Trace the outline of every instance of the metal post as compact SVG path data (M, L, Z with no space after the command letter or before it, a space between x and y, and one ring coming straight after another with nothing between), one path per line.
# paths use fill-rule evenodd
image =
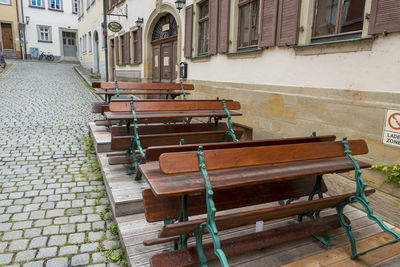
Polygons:
M105 36L103 35L105 42L104 46L105 56L106 81L109 81L108 68L108 40L107 23L107 14L106 5L106 1L109 1L107 0L103 0L103 23L105 31L102 32L105 32Z

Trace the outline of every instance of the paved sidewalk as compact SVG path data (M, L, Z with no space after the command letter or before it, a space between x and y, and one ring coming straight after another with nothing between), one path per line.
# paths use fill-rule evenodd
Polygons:
M87 123L97 118L91 114L91 104L96 98L73 69L73 64L62 64L13 61L12 66L0 74L0 201L0 266L87 266L98 263L92 266L106 266L106 261L101 250L114 249L120 244L107 229L110 222L104 221L100 215L108 202L104 192L103 182L91 172L90 166L94 164L93 159L86 155L83 137L88 136Z

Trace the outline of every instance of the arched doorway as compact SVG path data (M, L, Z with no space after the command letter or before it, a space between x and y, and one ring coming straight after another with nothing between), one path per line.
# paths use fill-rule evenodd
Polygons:
M152 33L151 43L152 47L152 81L154 82L171 83L175 81L177 74L177 24L174 18L171 14L166 14L160 18L156 24Z
M93 35L94 53L93 52L94 62L94 71L95 73L99 73L100 72L99 67L99 38L98 33L96 30Z

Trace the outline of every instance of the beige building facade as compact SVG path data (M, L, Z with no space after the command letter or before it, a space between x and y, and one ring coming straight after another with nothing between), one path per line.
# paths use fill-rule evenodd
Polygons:
M20 5L19 6L17 0L0 0L0 45L2 49L6 56L10 57L14 57L21 58L21 53L20 32L18 28L19 23L21 18L21 14Z
M81 66L95 75L104 78L106 73L105 62L105 38L103 34L103 29L102 25L103 21L103 1L93 1L79 0L79 7L78 32L79 38L79 58Z
M108 32L110 78L119 80L119 73L129 73L127 79L139 76L143 82L179 82L179 62L186 62L188 66L185 83L195 83L195 90L190 97L198 99L233 99L241 102L243 117L233 118L236 123L253 129L253 139L289 137L310 135L314 130L318 135L335 134L340 141L346 135L349 139L360 138L367 140L370 154L362 158L373 164L396 164L400 162L400 148L382 144L382 137L387 109L400 110L400 0L355 0L351 1L315 0L306 1L294 0L188 0L184 9L178 12L173 0L154 1L140 0L129 0L118 2L109 0L109 12L115 12L128 5L128 19L121 18L117 21L123 26L119 33ZM396 225L400 220L400 185L385 182L385 175L372 170L364 170L363 176L367 184L377 189L377 193L370 197L373 206L378 214ZM348 192L355 189L351 172L340 175L328 175L325 181L332 192ZM143 18L143 25L134 22L139 18Z

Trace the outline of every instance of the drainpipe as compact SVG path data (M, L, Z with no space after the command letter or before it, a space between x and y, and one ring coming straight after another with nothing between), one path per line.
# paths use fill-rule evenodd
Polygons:
M102 35L105 31L105 37L103 34L105 42L105 58L106 76L106 81L109 81L108 68L108 42L107 38L108 34L107 27L107 14L106 5L106 1L109 1L107 0L103 0L103 15L104 13L103 20L103 31Z
M21 9L22 23L24 23L25 25L23 32L24 34L24 58L26 61L27 57L26 38L26 26L28 26L25 23L24 11L23 6L23 0L21 0ZM17 0L16 1L17 3Z
M19 13L18 5L18 1L16 0L16 10L17 14L18 30L18 35L19 35L18 37L20 41L19 43L20 49L20 54L22 60L24 58L23 55L21 43L19 24L20 24ZM24 35L24 40L25 38L25 33Z

